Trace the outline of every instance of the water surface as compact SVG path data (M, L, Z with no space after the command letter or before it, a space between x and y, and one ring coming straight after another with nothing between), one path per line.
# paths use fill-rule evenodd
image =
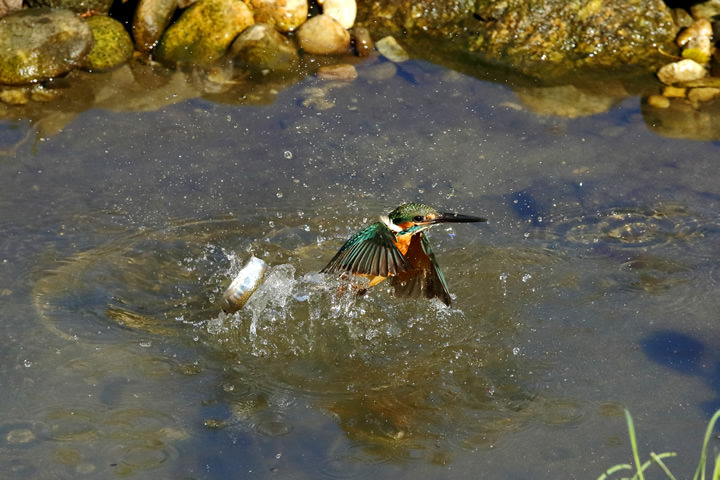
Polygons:
M55 130L23 120L2 122L0 275L2 380L5 393L0 399L0 472L6 478L369 478L595 478L615 463L631 461L622 408L633 412L643 452L678 451L670 464L678 474L694 471L706 422L718 406L717 331L720 231L717 143L660 136L636 97L618 97L595 114L579 109L577 91L553 90L553 109L565 93L573 119L528 100L528 90L513 89L422 62L407 62L392 76L377 75L382 63L359 64L360 79L346 85L309 78L276 93L268 105L237 105L194 96L153 111L90 109L64 117ZM338 280L317 274L351 233L405 201L422 201L440 209L488 217L489 223L434 228L430 237L454 298L453 306L393 298L382 284L359 298L339 288ZM245 309L232 316L221 314L217 305L226 285L252 254L271 265L267 277Z

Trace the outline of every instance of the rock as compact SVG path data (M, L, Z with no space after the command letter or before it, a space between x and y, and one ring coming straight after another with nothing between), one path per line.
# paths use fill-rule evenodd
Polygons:
M400 31L416 31L447 38L462 35L467 20L474 22L477 27L477 22L473 17L476 0L425 0L421 1L405 0L373 0L359 3L358 19L361 19L369 25L387 27L394 27Z
M178 63L200 67L209 67L218 61L225 53L232 41L243 31L254 23L253 16L247 5L240 0L200 0L184 11L180 18L165 31L154 51L154 55L158 60L167 65L174 66Z
M0 19L0 83L14 85L29 84L65 74L81 64L93 45L93 37L88 23L68 10L41 8L23 10Z
M659 80L666 85L670 85L677 83L692 81L705 77L708 73L706 69L701 65L693 60L689 59L686 59L668 64L660 68L657 74Z
M576 74L579 68L616 67L626 68L630 64L655 69L668 59L663 53L673 55L677 50L673 43L677 32L670 10L662 0L633 1L617 0L425 0L421 2L409 0L374 0L370 2L359 2L358 24L370 27L374 31L389 31L397 35L405 32L409 38L415 32L443 41L448 45L466 55L469 50L482 60L509 65L514 69L547 79L551 75Z
M691 88L688 92L688 99L692 104L696 104L710 101L720 95L720 88L706 87L700 87L696 88Z
M177 0L140 0L135 10L132 27L132 33L135 43L135 48L142 52L149 52L158 41L169 24L174 14L177 7Z
M94 40L94 45L83 63L83 67L93 71L103 71L111 69L123 64L132 58L134 47L130 36L121 23L107 16L101 15L88 17L87 22L92 32Z
M308 12L308 4L307 0L246 0L246 2L253 12L256 23L264 23L272 25L280 32L288 32L296 30L299 27L307 20Z
M353 30L352 39L356 55L360 57L366 57L372 54L374 50L374 44L368 29L364 27L358 27Z
M233 60L236 67L243 68L258 72L277 71L286 71L292 69L298 62L298 53L295 47L287 37L279 33L275 28L268 24L257 23L246 30L233 42L230 48L229 55Z
M670 108L670 99L665 96L661 95L652 95L647 98L647 104L655 108Z
M26 4L31 8L48 7L56 9L67 9L77 13L84 13L91 12L95 14L100 14L104 15L108 13L113 2L113 0L26 0Z
M393 36L386 36L378 41L376 44L378 51L389 60L396 63L400 63L409 60L409 55Z
M717 117L716 112L699 110L688 102L671 102L670 108L664 109L653 108L645 103L640 107L646 124L650 130L659 135L666 137L680 138L707 141L720 141L720 122L714 121Z
M60 94L60 90L56 89L47 88L40 84L35 84L30 89L30 96L31 100L44 103L52 101L56 99Z
M599 89L597 85L586 84L584 88L580 88L574 85L547 86L541 87L518 87L513 90L524 106L538 114L558 116L569 118L577 118L606 112L622 98L627 97L627 92L622 86L606 83Z
M297 33L297 36L300 47L309 54L328 55L349 53L350 43L350 36L347 30L335 19L326 15L322 14L311 18L301 26Z
M0 89L0 102L9 105L17 106L26 105L29 100L28 95L28 91L26 87L7 87Z
M676 42L682 49L682 57L691 59L704 65L710 61L713 51L712 37L713 33L711 24L707 19L701 18L693 23L691 26L681 32L677 37Z
M685 98L687 94L687 89L683 87L665 86L662 91L662 96L669 98Z
M1 18L9 14L19 10L22 8L22 0L0 0L0 18Z
M690 6L690 11L693 17L697 19L704 18L708 19L713 18L720 15L720 0L710 0L701 2L694 5Z
M682 8L672 8L671 12L674 22L678 27L683 28L689 27L694 21L691 15L686 9Z
M492 58L507 57L509 61L524 64L531 62L557 64L563 68L571 69L580 66L606 66L657 62L659 49L672 53L676 30L669 8L660 0L629 2L625 0L590 1L574 0L508 0L504 2L489 0L479 0L475 12L486 21L487 28L481 29L471 48L486 53Z
M321 5L323 14L328 15L336 19L344 28L348 29L353 26L357 12L356 0L318 0L318 3Z
M356 69L353 65L347 64L337 64L335 65L325 66L320 68L317 73L318 78L325 80L332 80L351 81L357 78L358 74Z
M703 77L703 78L682 83L681 87L694 88L706 87L715 88L720 88L720 77Z
M375 63L375 64L362 69L359 73L361 78L373 81L385 81L397 76L398 67L392 62L383 61Z

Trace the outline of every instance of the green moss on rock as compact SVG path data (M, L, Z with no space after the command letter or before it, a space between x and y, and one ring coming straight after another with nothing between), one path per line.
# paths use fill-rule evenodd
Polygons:
M159 43L154 51L154 56L160 61L171 66L181 64L205 67L213 65L224 55L232 41L243 31L254 23L252 12L241 0L200 0L185 11L178 20L167 29L161 38Z
M86 58L83 66L90 70L102 71L111 69L123 64L131 58L133 53L133 44L129 34L121 23L107 16L93 16L86 19L93 35L95 44Z
M12 85L29 84L65 74L81 64L93 45L93 37L87 22L68 10L44 8L23 10L0 19L0 83Z

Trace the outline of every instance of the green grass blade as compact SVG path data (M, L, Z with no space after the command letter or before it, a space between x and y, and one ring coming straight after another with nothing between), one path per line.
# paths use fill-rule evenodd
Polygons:
M676 457L676 452L669 452L658 455L651 451L651 457L659 466L671 480L677 480L667 467L662 460L662 458Z
M699 464L693 478L695 480L705 480L706 467L707 449L708 444L718 418L720 418L720 410L718 410L713 416L710 421L706 430Z
M621 470L632 470L632 466L628 464L618 464L606 470L606 472L601 475L597 480L607 480L608 477Z
M624 410L628 428L631 445L634 461L637 471L636 475L632 478L636 478L639 480L644 480L642 465L640 461L635 432L634 425L630 412L626 409Z
M715 464L713 474L713 480L719 480L720 478L720 455L718 455L715 460Z

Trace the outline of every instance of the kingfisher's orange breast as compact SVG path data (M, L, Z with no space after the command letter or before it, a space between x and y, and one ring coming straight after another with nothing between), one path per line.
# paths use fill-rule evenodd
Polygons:
M402 236L396 236L394 242L395 245L404 257L406 255L409 248L412 237L412 234L406 234Z

